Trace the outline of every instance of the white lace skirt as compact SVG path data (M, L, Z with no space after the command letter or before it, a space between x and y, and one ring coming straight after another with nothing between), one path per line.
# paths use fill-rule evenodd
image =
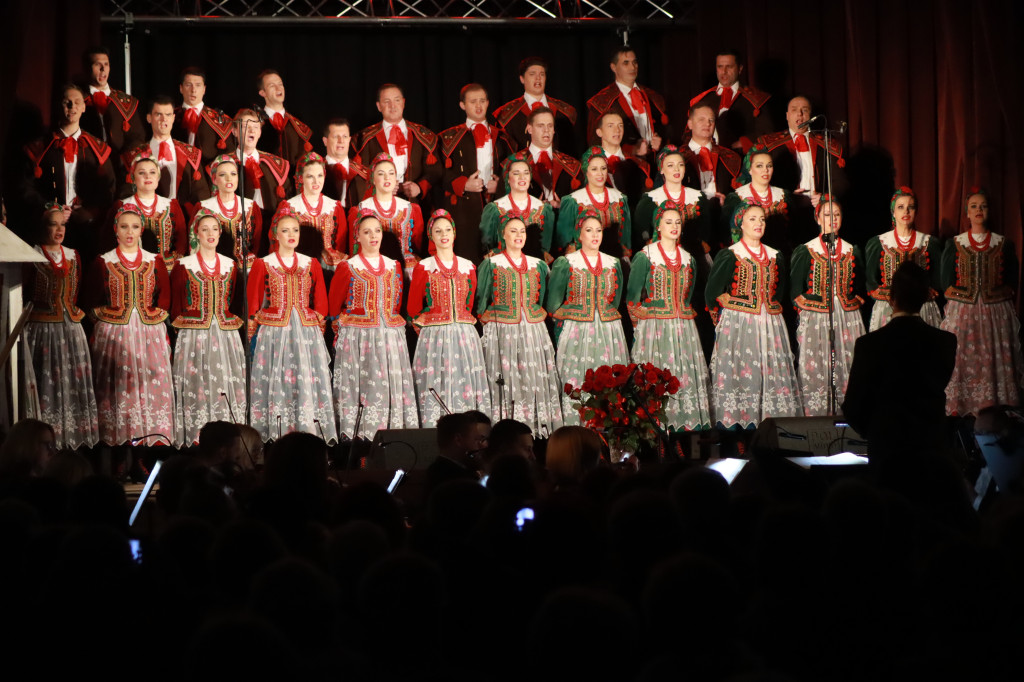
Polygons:
M892 318L893 310L889 302L879 300L875 300L872 309L869 325L869 331L875 331L889 322ZM940 327L942 320L942 316L935 301L928 301L921 308L920 315L925 322L935 327Z
M946 408L948 413L962 415L975 414L984 407L995 405L1018 405L1024 365L1019 338L1019 323L1011 302L969 304L956 301L949 301L941 328L957 334L957 357L953 375L946 389Z
M424 327L420 332L413 361L413 371L419 403L420 424L425 428L435 428L438 419L445 413L428 389L434 389L453 414L477 409L487 415L492 414L490 395L485 373L481 340L473 324L447 324Z
M709 373L694 320L668 319L642 319L637 325L634 338L633 361L639 364L648 362L660 368L668 369L680 382L680 388L676 394L670 398L666 406L666 427L677 430L700 430L710 428L712 424L709 389Z
M824 416L829 414L829 395L831 388L829 373L829 317L827 313L800 311L797 331L798 351L798 372L805 416ZM845 311L839 306L837 298L833 316L835 327L835 352L836 410L843 402L856 340L866 333L860 310Z
M557 369L554 349L544 323L529 323L524 321L516 324L489 323L485 325L482 342L492 405L492 419L512 418L528 424L537 438L546 438L556 429L563 425L561 402L562 388ZM499 375L503 378L504 386L502 391L497 382Z
M571 320L563 320L561 332L558 337L557 360L558 375L563 385L567 383L577 387L582 386L587 369L596 369L605 365L613 366L617 364L625 365L629 363L629 355L621 320L605 321L597 319L591 322L582 322ZM563 406L563 417L565 425L579 425L581 422L579 414L563 391L561 395Z
M187 329L179 330L174 349L173 370L175 389L176 420L175 447L185 447L198 442L200 428L210 421L244 422L246 413L245 362L241 338L239 331L224 331L215 322L210 329Z

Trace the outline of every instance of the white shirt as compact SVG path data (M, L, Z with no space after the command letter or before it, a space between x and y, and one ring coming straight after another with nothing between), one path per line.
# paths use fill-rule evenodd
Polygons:
M734 103L738 94L739 86L739 81L734 82L730 88L732 90L733 96L732 100ZM724 87L720 84L716 87L716 92L720 97L724 91ZM725 107L720 105L719 114L725 111L728 111L729 107Z
M89 96L97 92L103 92L109 99L111 92L109 85L104 88L98 88L90 84L89 89ZM100 126L102 141L107 142L108 140L108 134L105 126ZM103 117L97 110L96 114L102 122Z
M485 122L477 123L467 118L466 125L472 137L474 125L481 125L488 130L488 137L483 147L476 147L477 170L479 173L479 178L486 184L490 179L493 173L493 144L490 134L489 126Z
M160 159L159 156L161 142L153 137L150 142L150 147L152 154L152 158L156 160L160 169L162 174L165 168L169 171L171 180L168 187L167 197L171 199L176 199L176 195L177 189L176 184L177 176L176 149L172 137L165 140L170 148L171 160Z
M814 178L812 154L810 150L810 140L805 131L800 131L796 132L789 130L790 134L795 143L797 136L803 135L808 143L808 151L804 152L796 152L797 163L800 170L800 180L798 189L809 191L813 191L814 187Z
M283 117L285 117L286 113L285 109L276 110L272 109L268 106L264 106L264 110L269 120L273 118L275 114L279 114Z
M714 169L710 171L700 171L701 188L704 193L709 199L714 198L717 192ZM702 146L696 142L691 138L688 145L695 155L699 155ZM712 151L709 145L708 152Z
M553 147L548 149L541 149L531 142L528 148L535 165L537 163L541 153L546 151L551 159L552 163L552 170L554 165L554 151ZM542 198L548 201L552 200L554 195L553 186L554 183L552 181L552 188L542 187Z
M77 151L72 162L64 161L64 178L65 200L66 205L71 205L77 196L75 184L75 176L77 171L78 157ZM79 128L69 137L77 141L81 138L81 129ZM63 150L61 147L61 152L63 156Z
M606 160L615 157L621 161L625 161L626 158L620 146L616 152L610 153L605 149ZM610 171L607 176L607 184L618 189L615 185L614 177Z
M254 184L251 178L247 180L255 187L255 192L251 201L261 209L265 208L259 182ZM258 151L254 151L244 155L242 163L244 166L250 158L255 160L258 166L260 157Z
M325 159L328 165L328 171L332 165L341 165L347 175L349 168L349 158L337 159L329 155L325 155ZM347 189L349 184L346 180L342 185L339 201L344 204L347 193Z
M398 155L395 146L388 141L388 151L395 163L396 168L397 180L400 184L405 181L405 177L409 162L407 154ZM410 138L408 128L403 118L398 124L393 124L387 122L383 122L383 132L386 139L390 141L390 132L394 125L397 125L407 140L407 146L411 147L412 141Z
M630 92L634 89L640 90L635 84L632 88L616 81L616 85L626 101L632 114L633 119L639 130L642 139L646 140L648 143L652 143L652 128L649 116L649 112L641 113L634 109L630 96Z
M194 110L197 116L201 119L204 106L204 102L201 102L197 105L193 106L183 103L182 110L182 114L184 117L185 112L189 110ZM194 146L195 142L196 134L188 130L188 136L187 143Z
M539 102L545 107L549 107L548 101L546 97L546 94L541 96L539 99L529 94L524 92L523 97L528 107L532 109L534 103Z

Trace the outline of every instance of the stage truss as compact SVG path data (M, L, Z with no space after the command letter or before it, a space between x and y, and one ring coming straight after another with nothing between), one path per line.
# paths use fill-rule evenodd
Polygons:
M421 20L446 21L475 20L542 20L547 22L602 21L619 23L658 22L692 22L696 9L696 0L514 0L510 2L486 0L108 0L104 4L104 21L193 20L211 18L295 20L328 18L389 21Z

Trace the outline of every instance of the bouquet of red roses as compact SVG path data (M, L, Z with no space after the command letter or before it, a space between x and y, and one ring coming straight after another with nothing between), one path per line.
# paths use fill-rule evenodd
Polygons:
M564 390L579 411L583 425L605 433L611 447L622 452L635 452L642 441L652 445L657 442L658 434L652 422L662 425L665 417L665 408L670 396L679 390L680 382L670 371L647 363L640 364L632 363L628 365L601 366L595 370L587 370L583 384L579 388L565 383Z

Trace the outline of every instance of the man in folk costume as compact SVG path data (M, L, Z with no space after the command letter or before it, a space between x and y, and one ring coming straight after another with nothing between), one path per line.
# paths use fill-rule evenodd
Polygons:
M549 96L545 93L548 64L542 57L532 56L521 61L519 67L519 78L524 88L523 95L501 106L493 112L494 119L513 142L515 151L525 149L530 141L526 129L530 112L539 107L546 107L553 112L555 119L555 145L564 152L576 157L577 142L576 135L577 110L572 105Z
M645 160L631 155L627 155L621 143L624 132L624 121L622 115L613 111L608 111L598 119L598 126L596 133L607 160L609 185L626 194L630 209L634 211L643 193L653 188L654 184L651 175L651 165Z
M153 100L146 118L154 133L148 143L140 146L149 148L160 169L160 180L156 194L177 201L189 216L200 201L210 198L210 188L203 176L201 153L198 148L172 138L171 133L175 118L173 101L169 97L161 96ZM126 175L126 186L122 188L121 197L130 196L132 178ZM139 149L135 147L124 160L126 168L131 168L132 160L138 153Z
M613 52L610 68L615 76L615 82L607 86L588 100L587 136L589 145L597 145L601 143L596 133L599 119L610 110L622 115L624 125L623 145L627 155L642 157L653 156L660 149L669 120L667 108L663 97L651 88L637 84L638 63L635 51L627 45L621 45Z
M438 136L424 126L404 119L405 100L401 88L394 84L384 84L378 89L376 106L383 120L366 128L357 135L356 148L356 160L362 163L370 162L381 153L388 153L395 163L401 197L418 204L426 215L431 207L431 192L441 180L442 168L437 156Z
M110 146L113 151L112 161L117 172L123 175L124 168L121 163L122 156L146 141L146 132L139 100L125 92L111 88L108 82L110 71L109 51L104 47L89 48L84 56L84 64L88 79L88 87L84 89L86 110L81 119L82 129Z
M487 119L488 96L482 85L473 83L463 87L460 93L460 108L466 112L467 122L440 132L442 151L445 158L442 184L444 189L445 199L455 224L455 254L479 264L483 256L479 227L483 207L499 194L500 161L512 153L512 140L496 125L489 125Z
M765 107L771 95L748 85L741 85L739 79L744 70L736 50L723 50L716 55L716 68L717 84L692 98L689 104L691 109L699 104L710 105L717 113L716 140L721 146L732 149L743 157L758 138L773 129L770 111Z
M260 150L276 155L288 161L291 166L295 166L300 158L314 149L311 142L312 130L304 123L285 110L285 90L282 79L277 71L268 69L261 72L257 78L258 94L264 101L264 108L261 114L265 121L264 129L259 146Z
M759 138L757 145L766 149L771 153L774 170L771 183L794 194L790 211L790 221L795 243L811 238L819 231L813 215L822 195L828 192L826 170L826 163L833 162L832 192L834 196L841 197L849 187L844 172L845 162L841 143L830 137L827 154L824 136L818 132L809 130L805 125L811 118L813 113L809 99L803 96L796 96L789 101L786 112L787 130L772 133Z
M368 169L350 157L351 145L351 126L346 118L331 118L324 129L322 139L325 150L324 158L327 164L324 194L341 203L346 212L361 201L368 176Z
M237 156L241 161L244 172L244 194L246 201L253 201L261 209L262 225L270 226L279 203L292 194L291 180L289 176L290 163L275 155L257 150L262 131L259 114L251 109L242 109L235 116L235 135L241 139ZM259 240L261 253L256 256L265 255L270 243L269 235L264 233Z
M208 105L204 101L206 86L205 72L198 67L190 66L183 70L179 90L183 99L182 107L175 109L175 118L171 134L173 138L198 148L201 152L203 168L208 166L213 159L221 154L234 152L237 143L232 134L233 120L222 111Z
M61 104L60 123L51 136L29 146L25 150L32 164L31 179L23 194L26 215L39 215L46 204L52 202L65 207L67 220L65 245L80 252L84 259L90 259L99 253L98 239L105 231L104 219L114 200L115 174L112 164L113 153L111 147L79 127L86 108L84 91L76 85L69 84L63 87Z
M701 235L702 240L715 251L732 243L731 235L718 228L723 224L721 210L726 195L741 184L737 179L742 169L742 160L738 154L714 141L716 115L713 106L699 103L689 111L688 126L691 134L689 142L681 149L686 167L683 179L684 186L701 191L707 197L711 215L701 223L716 233Z
M530 141L527 150L533 164L533 183L531 187L531 194L540 197L557 211L561 203L561 198L581 187L580 164L578 160L554 149L554 117L551 111L542 107L531 112L527 130L530 135Z

